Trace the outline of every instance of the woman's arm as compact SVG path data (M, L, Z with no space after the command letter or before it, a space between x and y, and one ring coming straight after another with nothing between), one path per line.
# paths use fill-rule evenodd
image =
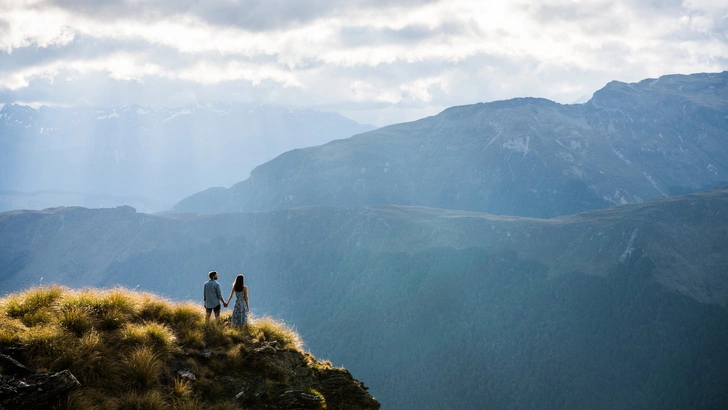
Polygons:
M231 290L231 292L227 300L226 304L230 304L229 303L234 293L234 284Z
M244 298L246 305L249 311L249 303L248 294L248 290L247 286L244 286Z

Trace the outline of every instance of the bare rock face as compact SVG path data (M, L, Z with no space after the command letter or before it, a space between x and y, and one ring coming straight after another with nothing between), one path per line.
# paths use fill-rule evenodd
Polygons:
M333 369L319 373L319 381L323 394L333 403L327 407L330 409L365 409L380 408L379 403L375 401L371 395L367 392L368 388L361 382L353 378L350 372L344 369ZM372 407L373 403L376 403L376 407Z
M16 376L24 376L29 375L35 373L29 369L25 366L12 357L5 354L0 354L0 374L6 374Z
M70 371L65 370L55 373L44 373L34 374L22 377L18 376L0 374L0 408L14 409L39 410L49 408L58 397L81 385Z

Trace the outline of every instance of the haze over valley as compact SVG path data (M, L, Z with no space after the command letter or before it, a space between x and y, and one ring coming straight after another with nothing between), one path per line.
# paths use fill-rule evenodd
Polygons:
M60 108L7 105L0 110L0 149L4 173L0 178L0 210L21 209L42 209L55 206L83 206L91 208L130 205L143 212L163 212L182 198L212 186L227 187L245 178L253 168L289 150L328 142L372 129L336 114L299 109L293 110L271 105L208 103L174 109L131 105L112 108L88 107Z

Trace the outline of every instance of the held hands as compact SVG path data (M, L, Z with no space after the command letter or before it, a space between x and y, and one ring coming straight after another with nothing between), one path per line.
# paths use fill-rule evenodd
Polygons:
M223 302L224 309L225 308L229 307L228 306L228 303L227 302Z

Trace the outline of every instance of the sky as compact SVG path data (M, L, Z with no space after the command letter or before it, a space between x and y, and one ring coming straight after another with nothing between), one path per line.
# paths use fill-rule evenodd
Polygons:
M636 1L525 0L519 1L419 0L0 0L0 104L114 106L130 104L178 107L207 102L249 102L338 112L359 122L381 126L435 115L447 107L521 97L541 97L565 104L581 101L612 80L634 82L663 75L728 71L728 0Z

